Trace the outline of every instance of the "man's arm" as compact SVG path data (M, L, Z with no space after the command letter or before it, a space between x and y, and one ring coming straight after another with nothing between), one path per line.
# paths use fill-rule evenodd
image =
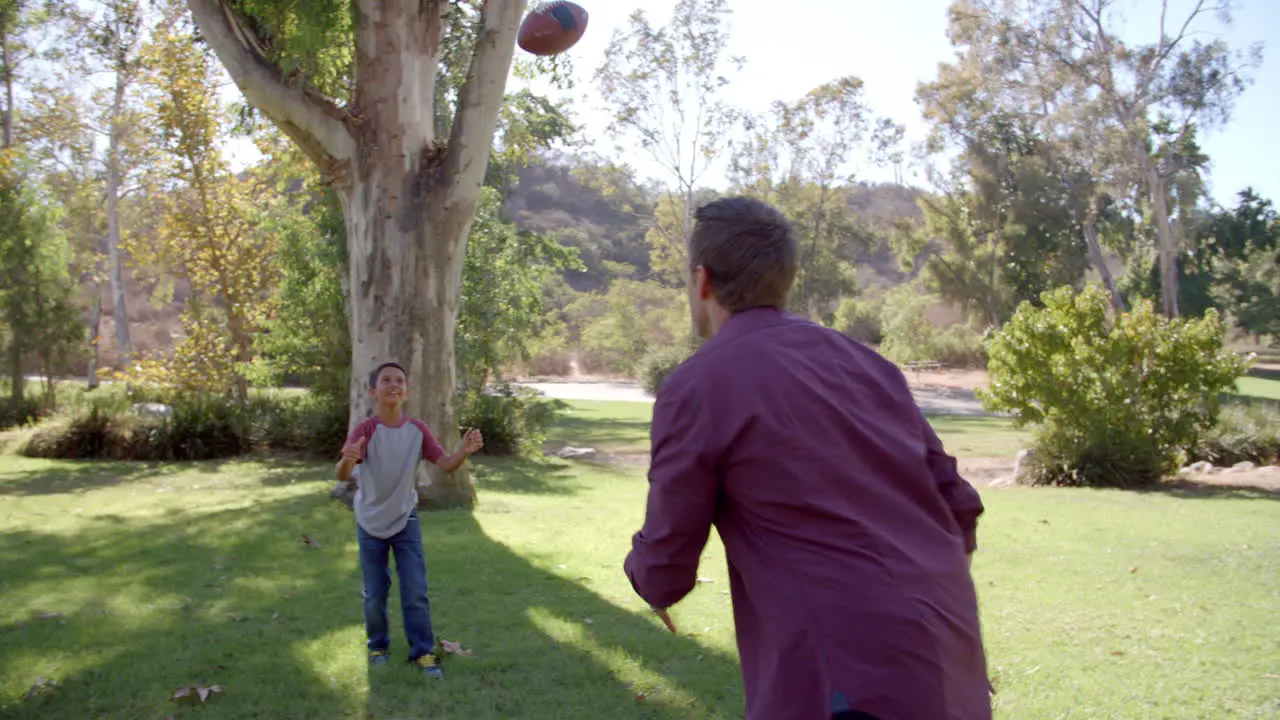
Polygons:
M422 447L422 457L429 462L433 463L445 473L453 473L473 454L483 446L482 438L479 431L475 429L468 430L464 435L461 448L455 453L447 454L443 447L425 424L414 420L423 436Z
M920 415L927 448L926 462L939 492L949 507L962 533L965 551L972 564L972 554L976 549L976 530L978 517L984 512L984 506L977 490L959 475L955 458L947 454L939 438L922 414Z
M645 520L641 530L633 537L633 547L624 564L624 569L636 592L655 609L666 609L682 599L695 587L699 560L708 538L716 505L718 481L707 443L712 430L704 408L685 388L668 381L655 403L652 427L652 455L649 476L650 485Z

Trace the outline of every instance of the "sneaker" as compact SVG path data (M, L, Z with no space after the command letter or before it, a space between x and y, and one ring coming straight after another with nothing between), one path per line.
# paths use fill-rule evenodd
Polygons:
M424 654L411 662L419 667L425 674L435 679L443 679L443 673L436 660L434 654Z
M384 650L375 650L369 652L368 660L370 665L382 665L387 663L389 659L388 651Z

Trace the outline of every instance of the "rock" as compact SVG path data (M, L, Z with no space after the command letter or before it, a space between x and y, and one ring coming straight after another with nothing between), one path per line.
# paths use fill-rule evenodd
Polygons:
M1034 450L1030 449L1023 449L1017 454L1011 482L1015 484L1027 485L1034 484L1031 475L1036 465L1037 460Z
M161 403L136 403L132 406L132 410L136 415L144 416L166 418L172 416L172 407Z
M1186 470L1191 473L1200 474L1210 474L1214 469L1212 464L1206 461L1199 461L1187 467Z
M1256 469L1255 463L1248 461L1244 461L1235 464L1230 468L1230 472L1244 472Z
M597 451L592 448L585 448L565 447L555 452L553 456L564 459L588 459L593 458L597 455Z

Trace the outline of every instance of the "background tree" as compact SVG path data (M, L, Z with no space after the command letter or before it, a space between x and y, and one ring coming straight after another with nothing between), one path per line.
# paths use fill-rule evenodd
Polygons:
M596 82L611 114L610 132L616 137L632 139L662 168L670 185L665 212L656 215L650 243L663 267L679 266L687 276L686 247L698 184L727 143L737 112L719 96L728 81L724 74L743 65L744 59L727 57L729 7L726 0L678 0L666 27L655 28L641 9L631 15L625 28L616 31L606 51L607 61L596 70Z
M860 225L849 206L846 189L854 183L858 165L881 157L902 138L903 129L887 119L876 123L864 99L862 80L846 76L815 88L797 102L775 102L765 116L745 118L745 136L730 163L730 178L734 191L753 195L778 207L794 224L801 247L801 268L792 297L793 307L815 319L829 318L841 297L857 294L856 276L852 261L855 250L865 250L871 243L869 231Z
M263 216L284 199L265 197L252 178L234 177L222 155L225 115L218 98L218 79L214 62L182 27L160 32L149 50L154 71L148 79L154 95L157 142L170 156L171 188L160 228L144 247L153 256L176 270L191 287L183 323L187 334L178 350L178 362L187 368L181 375L188 383L208 391L234 387L240 400L247 397L248 381L244 373L253 356L254 338L261 324L273 271L276 237L263 229Z
M1120 39L1115 0L1027 0L995 6L984 2L966 5L967 11L998 17L997 41L1015 50L1023 62L1041 69L1044 75L1067 90L1081 117L1104 120L1119 139L1150 207L1158 247L1163 311L1168 318L1178 315L1178 259L1180 245L1170 222L1169 192L1172 179L1185 169L1186 154L1180 151L1196 132L1227 121L1235 100L1248 84L1247 69L1261 61L1258 47L1248 57L1233 51L1223 40L1203 41L1196 37L1204 17L1215 13L1224 24L1230 21L1228 5L1196 0L1180 21L1170 17L1169 0L1161 0L1156 41L1148 43L1127 43ZM1092 123L1079 134L1087 136Z
M401 0L314 3L295 0L188 0L201 32L248 100L294 140L334 184L345 218L349 266L348 310L352 343L351 423L373 411L360 380L379 362L393 358L405 363L414 381L406 410L425 419L449 447L458 442L454 418L455 334L466 240L475 213L514 51L514 38L526 3L522 0L464 2ZM471 505L475 491L464 472L430 482L426 495L436 505Z

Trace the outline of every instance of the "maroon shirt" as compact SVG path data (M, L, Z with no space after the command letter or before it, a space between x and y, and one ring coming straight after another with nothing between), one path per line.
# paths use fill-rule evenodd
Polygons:
M975 589L965 556L975 548L975 527L983 506L975 489L964 481L914 401L901 371L876 353L834 331L770 308L738 313L688 361L670 374L655 402L648 507L624 567L638 595L660 609L676 604L695 587L699 557L714 523L725 545L749 720L827 720L835 709L851 708L887 720L990 720L991 712Z

